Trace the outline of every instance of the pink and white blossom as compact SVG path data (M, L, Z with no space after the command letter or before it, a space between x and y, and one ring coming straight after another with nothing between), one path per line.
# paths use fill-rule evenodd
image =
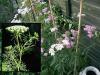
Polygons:
M92 34L95 32L96 28L95 26L91 25L85 25L84 31L88 32L87 33L87 35L90 39L91 38L95 35Z

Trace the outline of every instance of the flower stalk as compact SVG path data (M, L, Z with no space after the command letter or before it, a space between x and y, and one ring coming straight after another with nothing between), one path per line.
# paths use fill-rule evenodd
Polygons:
M76 73L77 69L77 66L76 68L77 64L77 56L79 45L80 33L81 29L81 25L82 15L81 17L82 13L83 0L80 0L80 10L79 15L80 13L79 17L78 30L77 38L76 43L76 48L75 53L76 51L75 59L74 72L74 74L72 75L77 75L77 71Z
M35 8L32 2L32 0L29 0L31 7L30 5L32 12L32 13L34 16L33 17L35 22L36 20L36 13ZM30 20L31 20L31 19L30 18Z
M52 17L53 18L51 19L54 19L52 10L51 1L52 0L49 0L49 2L50 14ZM52 21L53 25L55 25L54 22L55 24L54 20L53 20Z
M52 8L51 4L51 0L49 0L49 2L50 14L52 18L52 23L54 27L55 25L54 18ZM56 32L54 34L56 39L57 35Z
M20 71L20 69L22 62L22 54L23 50L22 52L23 49L21 43L20 45L21 34L22 34L28 30L29 28L28 27L15 25L16 26L11 26L6 28L6 30L10 31L9 32L13 33L16 40L16 42L15 46L17 46L17 48L19 55L18 54L19 58L19 59L18 63L15 58L14 60L14 58L11 54L11 56L15 63L18 71Z

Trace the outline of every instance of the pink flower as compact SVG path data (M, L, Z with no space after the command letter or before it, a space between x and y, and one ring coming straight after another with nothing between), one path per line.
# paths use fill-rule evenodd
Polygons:
M49 23L50 21L54 20L54 16L53 15L49 15L47 19L45 19L45 23Z
M73 46L73 42L71 41L70 40L68 45L65 46L68 48L72 48Z
M65 40L62 40L63 45L64 45L68 48L72 48L73 46L73 42L72 41L68 39L63 39Z
M47 13L48 9L46 6L43 10L42 8L42 11L44 14Z
M91 38L93 37L93 34L91 33L87 35L90 39Z
M96 27L92 25L85 25L84 32L85 30L88 34L86 35L90 38L94 37L93 36L94 31L95 32Z
M95 26L91 25L85 25L84 31L87 31L87 33L94 32L96 28Z
M73 37L77 37L77 35L78 31L71 29L71 33Z
M48 17L50 20L54 20L54 16L53 15L49 15Z

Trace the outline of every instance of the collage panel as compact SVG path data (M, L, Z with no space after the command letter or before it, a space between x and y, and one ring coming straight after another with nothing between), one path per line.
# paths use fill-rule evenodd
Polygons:
M13 72L11 71L18 72L40 72L41 68L41 50L40 52L41 48L41 24L39 23L19 23L21 24L15 23L2 23L2 55L1 53L2 57L2 61L1 59L2 63L1 61L2 65L0 66L2 66L1 70L4 72Z

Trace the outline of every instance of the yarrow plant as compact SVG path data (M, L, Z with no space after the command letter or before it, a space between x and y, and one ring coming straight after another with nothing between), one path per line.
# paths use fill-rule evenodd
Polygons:
M20 33L21 34L29 30L29 28L24 26L15 25L13 26L7 27L6 30L10 31L12 33Z
M51 46L49 50L49 54L50 52L51 56L54 56L56 51L59 51L63 49L64 48L63 44L55 44L51 45Z
M6 47L5 48L5 53L3 59L4 60L2 64L3 65L2 68L3 71L29 71L26 69L26 65L23 63L22 59L22 55L28 50L30 50L30 48L35 46L35 42L34 44L33 41L38 41L38 36L39 38L38 33L34 32L34 36L29 33L30 34L25 37L22 36L27 34L24 34L24 33L29 31L29 27L24 26L20 25L15 25L13 26L7 27L6 29L7 31L12 33L14 38L15 38L15 41L17 42L13 42L14 44L14 46L10 45ZM23 41L23 43L20 42Z

